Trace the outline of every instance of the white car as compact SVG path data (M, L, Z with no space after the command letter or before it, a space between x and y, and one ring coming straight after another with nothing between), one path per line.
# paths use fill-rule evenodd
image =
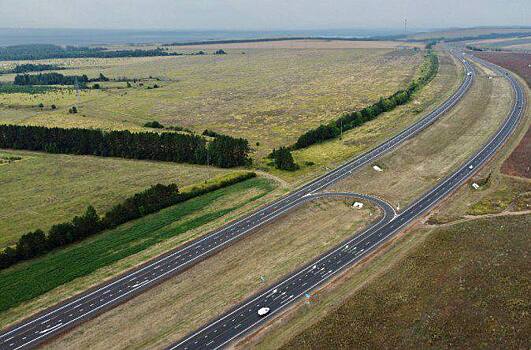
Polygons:
M270 309L271 308L265 307L263 307L258 310L258 315L262 317L263 316L267 315L269 313Z
M470 164L469 169L473 169L473 165L471 165Z

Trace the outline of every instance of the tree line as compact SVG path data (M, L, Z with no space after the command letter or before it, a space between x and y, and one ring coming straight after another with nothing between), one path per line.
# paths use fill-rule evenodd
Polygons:
M89 79L87 75L73 76L66 76L62 74L54 72L50 73L43 73L32 75L27 74L17 75L14 80L14 85L22 85L20 86L29 85L73 85L77 82L80 86L84 87L87 82L106 82L111 80L100 72L98 78Z
M176 184L163 185L159 184L153 186L128 198L123 202L114 206L101 217L97 213L93 206L89 206L83 215L74 217L71 221L54 225L50 229L47 234L39 229L22 235L14 247L7 247L0 254L0 270L15 264L20 261L26 260L43 255L53 250L84 239L90 236L115 227L131 220L139 218L184 201L248 179L256 176L256 173L248 172L204 186L180 193Z
M96 47L95 48L89 47L68 46L64 47L56 45L42 44L31 44L27 45L17 45L4 47L0 47L0 60L33 60L59 58L106 58L129 57L169 56L183 55L179 53L168 52L160 48L145 50L138 49L132 50L107 50L106 48Z
M341 132L349 130L362 125L368 121L372 120L382 113L389 111L408 102L416 91L432 79L436 75L438 68L438 57L429 49L427 56L427 61L421 76L415 80L404 90L400 90L386 98L382 98L377 102L358 111L343 114L340 118L329 123L310 130L300 136L294 145L289 148L296 150L340 136Z
M87 129L75 128L69 129L38 126L8 125L0 125L0 148L20 149L53 153L87 155L176 162L181 163L206 164L226 168L248 165L252 162L249 156L250 148L247 140L223 135L207 143L206 139L199 135L171 133L173 132L157 133L153 132L107 131L96 129Z
M16 75L14 81L14 85L74 85L77 79L78 84L84 85L91 80L86 75L76 76L66 76L62 74L53 72L51 73L43 73L31 75L28 74Z
M16 73L18 74L31 72L35 72L51 70L63 70L67 68L52 64L31 64L27 63L29 64L24 64L16 65L15 68L9 70L5 70L1 72L0 73L6 74L9 73Z

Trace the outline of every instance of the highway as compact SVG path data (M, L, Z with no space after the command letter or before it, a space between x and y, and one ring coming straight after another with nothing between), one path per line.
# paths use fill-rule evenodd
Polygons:
M214 349L222 347L238 337L258 327L320 285L369 254L439 202L467 180L486 162L491 158L513 132L522 117L526 101L524 91L519 82L506 70L476 58L471 59L487 66L508 79L514 92L514 102L511 110L503 124L482 148L456 171L440 182L390 221L369 228L362 233L344 242L329 252L290 275L278 283L250 298L214 321L169 347L169 349L189 350L194 349ZM269 313L260 317L257 312L262 306L270 309Z
M257 229L283 215L304 201L311 200L314 194L348 176L354 171L392 150L409 138L419 133L434 122L461 99L471 86L475 74L470 64L459 59L463 63L466 74L458 90L447 100L419 121L380 145L310 182L296 190L247 216L242 218L170 252L154 259L115 278L30 317L0 332L0 349L21 349L32 348L45 341L132 298L166 279L176 275L200 261L212 255ZM408 223L408 214L405 212L400 215L402 226ZM370 247L369 241L362 241L366 245L365 251ZM373 232L377 225L366 232ZM293 294L293 301L298 297ZM337 271L334 266L331 272ZM395 218L394 223L398 223Z

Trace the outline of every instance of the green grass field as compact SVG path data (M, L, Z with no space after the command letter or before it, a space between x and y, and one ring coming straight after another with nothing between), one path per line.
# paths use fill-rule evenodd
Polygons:
M92 205L101 213L129 196L157 183L177 183L180 187L203 182L214 177L229 173L228 171L210 167L168 163L130 160L87 156L61 155L32 152L0 150L0 208L0 248L14 243L20 235L38 228L45 230L54 224L70 220L76 215L82 214L88 205ZM20 160L8 162L1 159L18 156Z
M291 143L304 131L336 117L343 111L360 108L407 85L416 74L423 59L420 51L385 48L363 49L331 49L310 47L306 49L227 49L228 55L220 55L119 59L51 60L55 64L65 64L73 69L60 71L64 74L85 74L94 78L101 72L110 78L124 77L141 79L144 86L133 83L133 88L124 88L126 83L103 83L102 87L115 84L115 88L81 91L80 113L73 115L66 112L76 100L74 91L56 91L45 94L0 94L0 121L44 125L140 129L146 121L157 120L166 125L189 127L200 132L207 128L236 136L248 138L261 157L275 147ZM2 75L1 80L12 80L14 75ZM160 85L159 89L147 89L155 84ZM50 110L51 104L56 104L57 110ZM38 108L39 103L44 103L45 109Z
M0 311L4 311L25 301L32 299L65 283L86 275L126 257L136 254L154 245L209 223L258 199L273 190L274 186L269 180L255 178L187 201L97 235L82 242L15 266L0 272L0 280L3 287L0 291Z

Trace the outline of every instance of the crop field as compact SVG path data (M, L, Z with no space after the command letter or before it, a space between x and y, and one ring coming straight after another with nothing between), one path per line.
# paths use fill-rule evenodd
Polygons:
M355 176L351 176L343 180L333 187L339 191L348 190L358 192L365 192L385 198L396 206L402 209L423 193L434 186L439 180L462 164L471 155L479 149L498 128L510 110L511 98L511 90L509 84L502 78L488 79L489 73L480 69L476 81L469 92L458 105L440 120L393 152L382 157L373 164L366 165ZM372 167L376 163L384 172L376 172Z
M270 349L381 348L525 348L528 344L528 317L529 273L527 256L531 246L528 231L531 220L531 215L527 215L487 218L434 229L416 229L403 239L411 246L397 261L387 263L380 273L379 277L363 281L356 275L348 274L341 285L329 292L324 292L314 305L300 307L288 320L280 321L272 331L266 334L253 345L246 344L240 348ZM382 255L369 268L384 264Z
M40 296L64 284L93 273L117 262L142 252L165 241L173 241L174 245L190 239L190 232L221 218L263 197L274 189L274 184L269 180L261 178L254 178L249 180L197 197L150 215L96 235L79 243L52 252L42 257L18 264L10 268L0 271L0 279L4 288L0 292L0 320L10 314L9 310L21 303Z
M527 83L530 88L531 86L531 53L500 52L477 52L473 54L481 58L501 66L510 70L521 76Z
M285 216L261 229L252 235L191 268L175 278L169 280L134 299L84 324L67 334L48 344L51 349L74 348L111 349L140 348L163 348L257 290L261 289L360 230L370 221L377 219L378 213L376 208L369 206L360 210L352 208L352 202L333 199L323 199L302 205L289 215ZM264 276L266 282L261 282L260 276Z
M207 128L234 136L247 138L260 157L270 152L272 148L291 143L304 131L336 117L343 111L357 109L405 87L416 75L423 60L423 54L420 50L389 48L273 48L255 48L251 49L227 49L227 55L186 56L121 59L100 59L50 60L45 62L71 67L59 72L70 75L86 74L93 79L101 73L112 79L138 79L128 89L125 82L102 83L102 89L80 91L79 114L69 114L67 109L78 101L74 91L62 89L44 94L0 94L0 122L40 125L98 127L113 129L141 129L146 121L157 120L163 124L187 127L199 132ZM13 80L13 74L0 76L3 81ZM50 109L53 103L57 109ZM38 107L41 102L45 107Z
M32 152L0 150L0 206L2 210L0 214L0 249L15 242L19 236L31 230L40 229L47 230L51 225L70 220L76 215L82 214L88 205L92 205L101 213L131 195L158 183L177 183L180 187L200 182L228 173L228 171L210 167L158 162L141 161L87 156L60 155Z

